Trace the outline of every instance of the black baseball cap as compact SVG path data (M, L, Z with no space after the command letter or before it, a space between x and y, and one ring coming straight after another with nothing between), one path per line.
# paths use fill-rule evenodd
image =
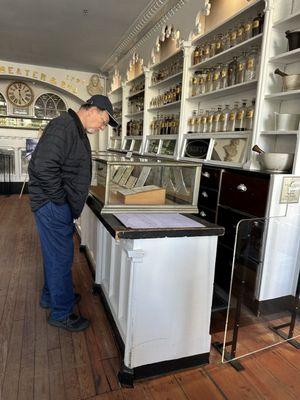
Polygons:
M108 97L103 95L94 95L83 104L86 105L91 105L99 108L100 109L105 110L109 115L109 125L113 127L117 127L119 125L115 118L113 116L113 108L111 103Z

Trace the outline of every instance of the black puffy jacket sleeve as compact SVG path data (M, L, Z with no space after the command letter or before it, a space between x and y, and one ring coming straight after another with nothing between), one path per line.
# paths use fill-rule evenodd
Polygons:
M68 128L62 124L52 123L50 122L46 128L33 154L31 162L34 164L34 174L45 195L53 202L62 203L66 201L66 193L63 188L62 175L62 166L71 146L70 140L72 139L72 135L68 134Z

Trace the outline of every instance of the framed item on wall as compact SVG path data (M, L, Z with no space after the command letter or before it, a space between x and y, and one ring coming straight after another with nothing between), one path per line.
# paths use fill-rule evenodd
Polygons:
M210 161L222 162L234 165L242 165L245 161L247 147L248 139L247 137L222 137L213 139L212 150L210 157Z

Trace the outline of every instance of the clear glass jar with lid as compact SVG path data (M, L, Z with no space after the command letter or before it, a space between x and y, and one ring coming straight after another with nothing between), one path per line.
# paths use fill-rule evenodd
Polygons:
M258 48L253 46L251 49L250 53L247 55L245 73L245 81L251 81L256 79L257 77L258 54Z
M245 130L245 119L247 107L247 100L245 99L242 100L242 105L238 110L236 117L235 127L235 131L241 131Z
M236 41L238 45L240 43L243 42L244 38L244 21L241 21L238 25L237 32L237 36Z
M236 80L236 84L240 84L245 82L245 74L247 58L245 52L243 52L240 56L237 61L237 65Z
M228 103L222 111L220 116L219 125L219 131L222 132L226 132L228 127L228 123L230 111L230 108Z
M235 102L233 107L230 111L228 120L227 131L230 132L234 132L235 130L235 128L236 118L239 106L239 102Z
M221 74L222 68L221 64L218 64L216 68L214 69L213 76L213 90L217 90L221 89Z
M220 88L223 89L227 87L228 85L228 64L226 63L221 65Z
M214 113L213 118L213 120L212 125L213 123L212 130L214 132L219 132L220 130L220 119L222 112L222 107L223 106L219 105Z
M236 55L228 65L228 86L231 86L236 84L236 76L238 64Z
M255 99L252 99L251 105L247 108L245 117L244 122L244 126L245 130L253 130L254 115L255 107Z

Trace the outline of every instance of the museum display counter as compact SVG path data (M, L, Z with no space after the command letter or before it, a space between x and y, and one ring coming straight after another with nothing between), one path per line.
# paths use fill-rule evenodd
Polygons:
M218 236L224 234L224 228L187 214L125 214L134 217L139 221L149 217L156 218L156 228L132 228L124 226L118 219L125 215L102 213L102 205L93 194L90 194L81 217L81 249L84 250L95 274L95 291L100 293L118 340L123 356L124 366L120 369L119 378L121 383L132 384L133 380L166 372L207 363L209 359L211 337L209 332L215 267L216 251ZM184 223L177 227L170 228L165 224L159 225L160 218L171 217L172 221L177 218L184 218Z

